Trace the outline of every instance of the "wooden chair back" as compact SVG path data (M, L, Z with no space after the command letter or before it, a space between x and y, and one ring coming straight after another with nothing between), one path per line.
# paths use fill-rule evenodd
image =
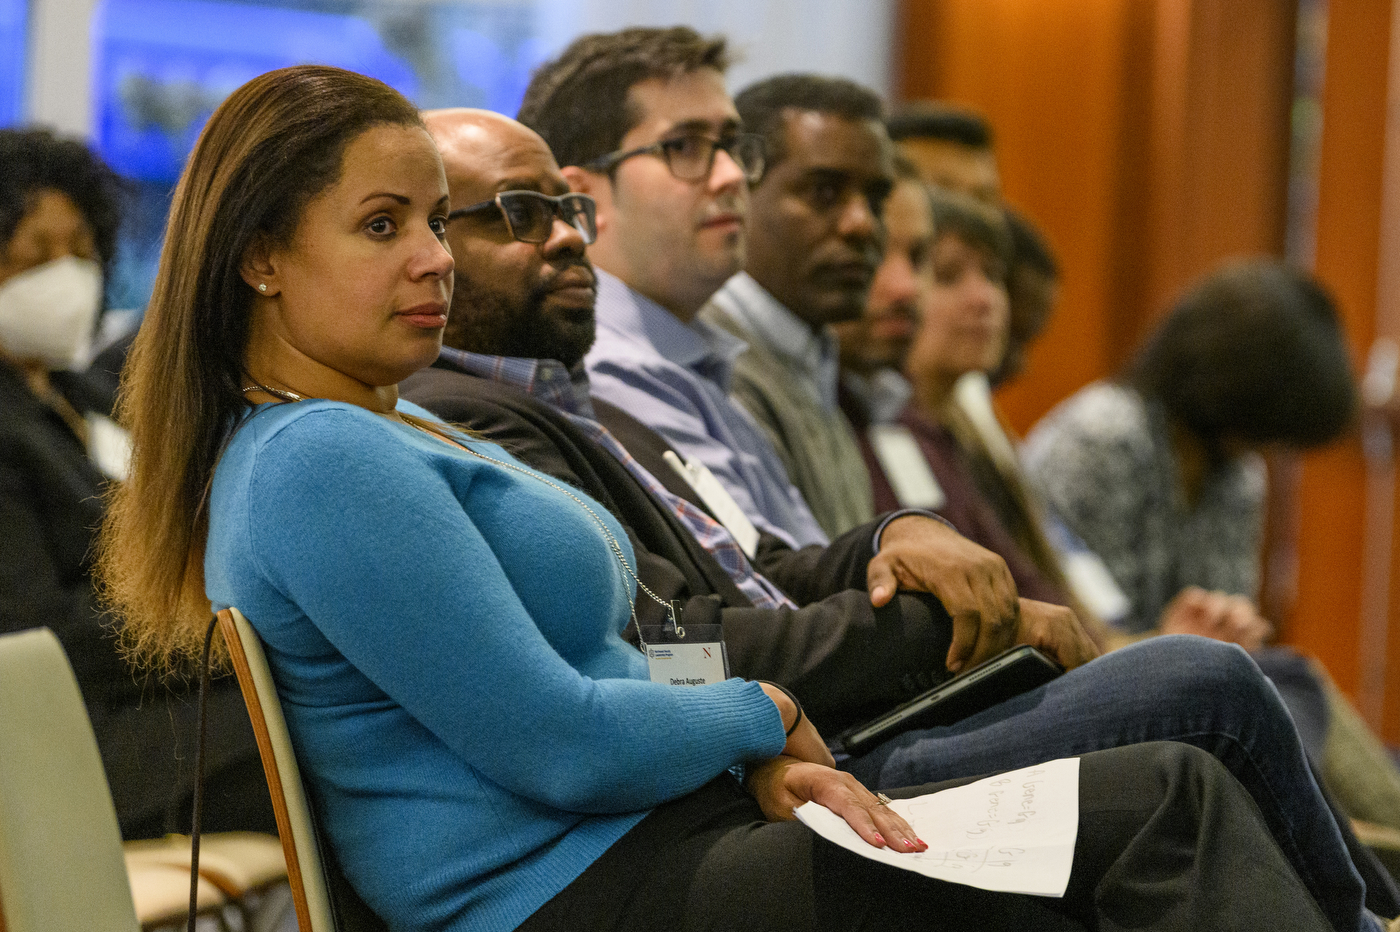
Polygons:
M253 726L272 799L274 812L287 864L288 878L301 932L387 932L387 925L368 908L348 883L316 826L314 813L303 784L273 679L259 637L236 607L219 612L219 622Z

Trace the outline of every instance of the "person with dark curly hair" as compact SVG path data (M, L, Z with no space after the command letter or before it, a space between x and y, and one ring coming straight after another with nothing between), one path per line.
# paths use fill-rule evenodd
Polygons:
M100 521L104 475L86 454L90 429L75 367L83 361L100 307L103 270L114 250L118 214L116 177L80 143L59 138L45 130L0 130L0 439L0 604L0 632L48 624L59 635L80 675L93 682L116 670L116 653L91 635L98 631L85 566L91 529Z
M83 144L40 129L0 130L0 633L45 626L56 632L75 670L98 741L125 838L153 837L185 828L191 785L187 762L193 749L179 744L193 734L193 703L182 693L140 682L118 650L116 636L94 590L91 574L93 542L108 484L122 472L119 440L112 456L110 400L83 375L103 297L103 275L115 252L120 216L120 184L116 175ZM211 788L218 828L271 829L274 824L252 734L235 682L230 678L216 685L211 722L216 761Z
M1338 438L1351 423L1358 403L1346 342L1332 300L1313 278L1273 261L1254 261L1229 265L1213 273L1185 294L1149 337L1118 379L1092 384L1056 407L1032 431L1026 445L1027 468L1062 518L1105 562L1130 601L1128 616L1119 623L1130 632L1152 629L1179 594L1194 587L1249 601L1257 591L1264 496L1264 467L1257 454L1271 448L1308 449ZM1256 646L1244 631L1230 639ZM1255 614L1241 606L1241 620Z

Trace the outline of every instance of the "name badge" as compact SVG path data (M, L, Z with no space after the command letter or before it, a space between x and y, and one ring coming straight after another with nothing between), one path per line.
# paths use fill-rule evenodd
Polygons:
M700 612L715 619L715 623L675 623L662 626L644 625L639 627L641 646L647 659L651 681L671 686L695 686L717 683L729 678L729 666L718 615L719 607L716 600L712 612ZM692 605L708 605L704 600L692 600Z
M731 495L704 464L693 458L684 461L672 451L668 450L662 455L674 471L683 478L709 510L731 534L749 559L754 559L759 538L759 532Z
M867 432L874 452L899 503L903 507L935 510L944 506L948 500L917 441L907 427L897 424L871 425Z
M1126 616L1131 606L1127 597L1101 558L1090 550L1084 549L1070 552L1061 556L1061 565L1073 594L1093 613L1108 623L1114 623Z

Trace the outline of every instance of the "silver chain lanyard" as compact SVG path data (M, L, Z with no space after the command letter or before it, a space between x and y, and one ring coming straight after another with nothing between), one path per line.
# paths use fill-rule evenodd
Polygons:
M643 583L627 561L618 541L598 514L577 494L545 476L513 464L494 459L431 429L417 422L416 418L403 417L403 422L416 429L435 438L451 444L482 460L537 480L572 499L589 514L608 542L618 562L625 572L624 581L628 575L636 582L638 588L665 609L678 638L684 638L684 629L680 624L676 608L673 604L662 599ZM259 391L285 402L298 402L306 397L289 390L279 389L256 383L241 389L243 393ZM635 602L631 593L624 585L624 591L627 596L631 621L637 626L640 638L641 626L636 614Z
M564 486L543 475L534 472L517 465L495 459L479 452L463 444L455 444L475 457L502 468L516 472L537 480L572 499L590 515L608 542L619 564L628 576L634 580L640 590L665 609L678 638L684 638L684 629L681 625L674 605L662 599L643 583L627 561L617 539L594 509L582 498ZM631 620L636 624L640 636L640 623L637 618L635 604L631 594L624 587L628 599ZM435 431L406 419L406 423L425 433L440 439L447 439Z

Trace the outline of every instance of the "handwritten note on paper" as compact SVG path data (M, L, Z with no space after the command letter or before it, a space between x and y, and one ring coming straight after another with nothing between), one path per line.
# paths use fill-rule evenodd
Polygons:
M1033 766L933 794L893 802L892 806L930 847L922 853L897 853L867 844L841 818L817 803L809 802L794 810L797 817L824 838L866 857L938 879L990 890L1060 897L1064 894L1072 868L1078 821L1078 758L1069 758Z

